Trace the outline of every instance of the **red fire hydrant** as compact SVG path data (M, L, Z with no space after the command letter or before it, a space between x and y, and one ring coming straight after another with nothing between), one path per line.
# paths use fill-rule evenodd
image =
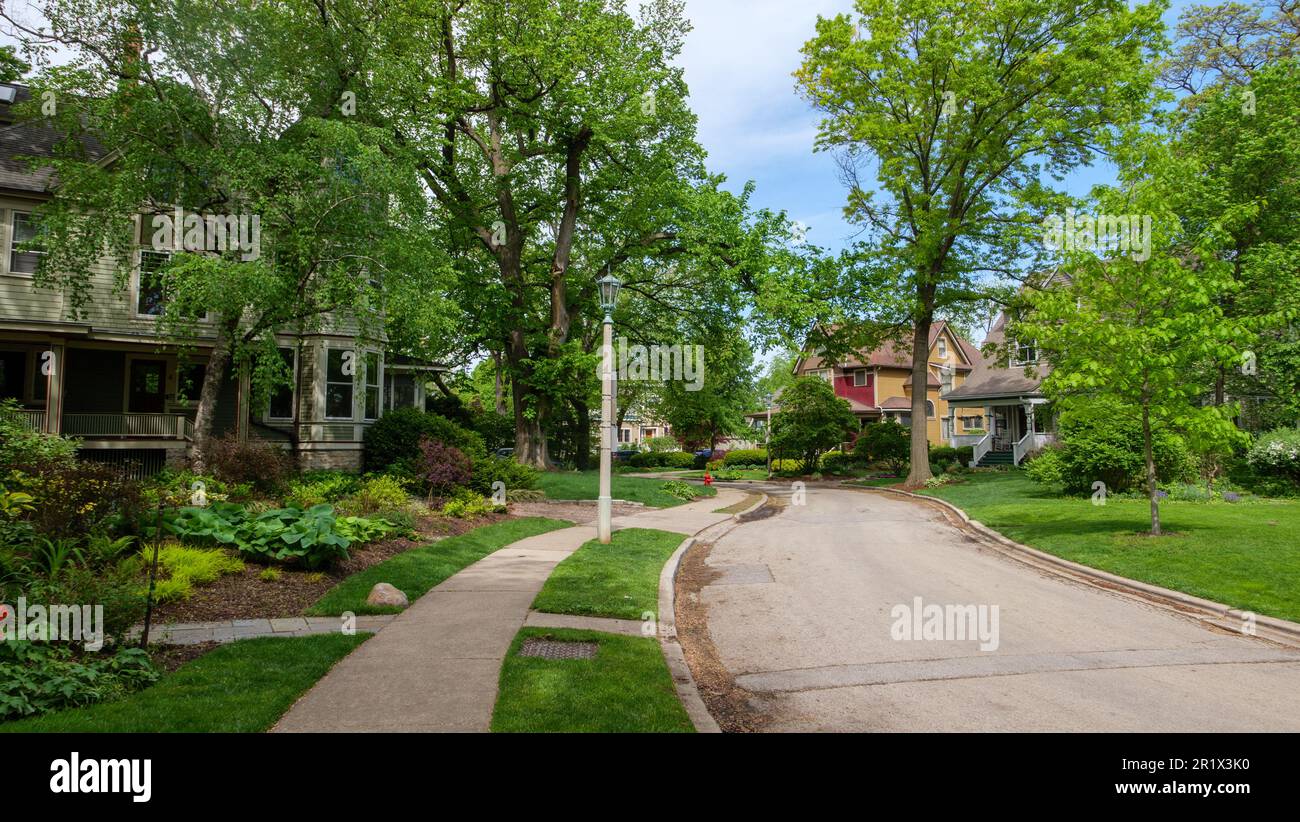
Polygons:
M706 471L703 477L703 483L707 486L711 486L713 479L707 470Z

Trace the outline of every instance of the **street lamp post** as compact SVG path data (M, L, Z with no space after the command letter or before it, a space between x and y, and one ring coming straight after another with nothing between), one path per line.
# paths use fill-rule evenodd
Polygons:
M601 380L602 388L601 439L598 508L598 537L601 544L611 543L612 527L612 498L611 494L612 452L614 437L614 359L612 341L612 313L616 307L620 281L609 272L598 281L601 307L604 311Z

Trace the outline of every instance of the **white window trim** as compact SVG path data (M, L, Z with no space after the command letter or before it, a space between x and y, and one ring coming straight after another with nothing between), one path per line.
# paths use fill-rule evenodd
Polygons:
M330 352L337 350L343 352L351 351L356 352L359 357L363 357L363 351L356 346L332 345L328 344L322 347L320 367L321 405L320 409L321 417L324 421L356 422L358 418L358 398L356 374L352 375L351 386L351 414L345 417L335 416L330 416L328 412L328 392L330 384L344 384L329 379L329 367L328 363Z
M858 369L853 372L853 387L867 387L869 384L869 372L865 369Z
M363 422L375 422L384 415L384 381L385 363L382 351L375 349L365 349L362 354L363 372L361 385L362 389L360 399L360 416ZM369 380L369 360L371 355L374 355L376 364L376 380L373 386L377 391L376 417L366 417L366 393L372 386Z
M937 404L933 401L927 399L925 402L927 419L935 419L937 411Z
M143 253L148 252L167 255L168 259L176 252L172 251L159 251L153 248L137 247L134 253L134 260L131 295L131 309L134 316L138 319L145 319L156 320L162 315L140 312L140 299L142 287L142 269Z
M1040 356L1037 341L1035 340L1027 344L1021 343L1016 343L1015 352L1011 360L1011 366L1024 366L1038 364ZM1034 354L1033 359L1020 359L1020 354L1023 348L1031 348Z
M12 266L12 260L15 249L14 236L14 222L17 215L31 216L33 211L14 208L9 208L4 210L3 218L4 222L3 228L5 253L4 258L4 273L10 276L25 278L30 280L34 278L34 272L13 271ZM29 252L43 255L47 252Z

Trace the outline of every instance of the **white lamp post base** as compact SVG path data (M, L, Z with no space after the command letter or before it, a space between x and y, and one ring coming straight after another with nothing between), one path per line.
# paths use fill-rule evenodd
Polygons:
M612 536L612 498L609 496L602 496L598 498L598 538L601 544L610 544Z

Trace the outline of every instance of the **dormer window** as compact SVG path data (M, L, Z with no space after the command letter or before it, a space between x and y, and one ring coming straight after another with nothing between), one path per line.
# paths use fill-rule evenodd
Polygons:
M864 369L860 369L853 372L853 385L856 387L862 387L870 385L870 375L868 371Z
M1038 354L1036 341L1018 343L1012 363L1015 366L1022 366L1036 364L1038 360Z
M948 355L947 351L946 338L940 337L937 343L937 350L938 356L942 359L946 359Z

